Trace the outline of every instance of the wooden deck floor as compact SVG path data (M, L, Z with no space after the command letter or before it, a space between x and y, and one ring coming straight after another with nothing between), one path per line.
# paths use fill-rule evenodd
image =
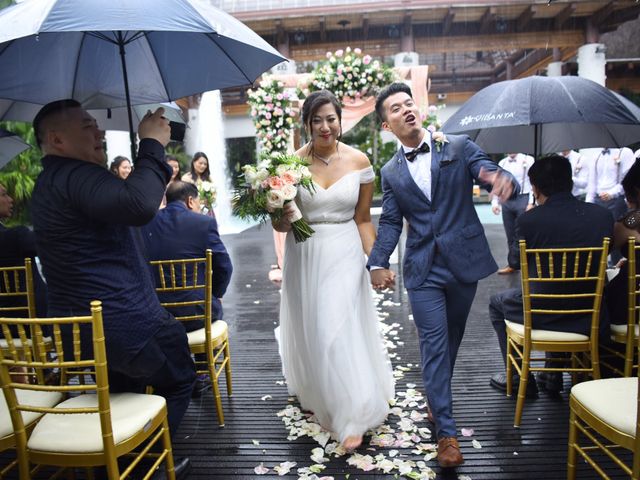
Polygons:
M229 479L279 478L272 467L287 461L297 464L285 478L298 478L297 468L312 466L311 450L319 445L307 436L288 442L285 426L276 413L291 404L282 377L273 330L278 319L279 290L266 279L269 268L275 261L269 228L262 227L224 238L232 256L235 269L231 287L224 300L224 307L231 329L234 397L223 399L227 425L222 429L216 426L211 395L207 394L191 405L175 441L176 454L190 456L193 463L191 478ZM495 336L488 319L487 307L490 294L513 285L520 280L515 276L505 277L494 275L480 282L459 355L453 380L455 416L458 426L473 429L473 437L460 437L466 464L456 472L441 471L434 460L426 462L438 478L505 479L566 479L568 416L568 377L565 376L565 392L556 398L542 393L538 399L526 401L521 429L512 427L515 402L489 386L489 376L503 368ZM399 289L385 296L381 310L388 313L386 324L398 323L397 334L386 336L395 344L393 366L412 365L398 381L396 391L405 392L408 384L417 384L418 391L423 391L420 378L417 340L405 292ZM332 458L318 477L329 476L338 479L397 479L398 469L386 474L376 470L366 472L347 464L346 457ZM500 264L506 256L503 231L501 225L487 225L486 230L496 258ZM411 453L412 448L394 448L402 460L422 460L424 456ZM389 454L392 448L375 447L375 451L367 450L366 445L358 451L364 455ZM578 478L598 478L585 464L580 468ZM270 471L259 477L253 469L262 463ZM482 448L474 448L472 440L477 440ZM392 425L400 419L390 416ZM418 422L419 427L429 426L424 422Z
M190 456L193 467L190 479L242 480L279 477L273 468L284 462L295 462L296 466L284 478L299 478L298 469L313 465L312 450L320 445L309 437L287 440L288 433L278 412L295 403L289 399L283 379L273 330L277 323L280 294L278 288L267 280L268 269L275 260L270 227L255 228L224 238L233 260L235 270L230 289L224 299L226 319L230 326L233 374L233 397L222 396L227 425L222 429L217 426L213 400L210 391L193 401L174 440L176 456ZM519 281L517 276L503 277L494 275L480 282L460 351L453 381L454 397L454 414L459 428L474 429L471 437L459 436L466 463L456 471L441 471L433 459L424 465L433 470L431 478L468 480L565 479L566 475L568 416L568 377L565 377L565 392L556 398L542 393L538 399L526 401L521 429L512 428L515 402L489 386L489 376L503 368L496 339L488 318L487 304L490 294L513 285ZM387 315L385 323L393 328L388 329L387 338L395 348L390 351L396 355L392 362L397 371L405 370L396 385L396 392L406 392L409 383L422 393L417 340L405 292L400 288L380 299L380 310ZM347 464L348 455L338 458L332 457L318 477L349 480L406 478L396 470L386 473L379 470L364 471ZM359 451L362 455L385 455L387 459L422 461L425 454L412 453L413 447L370 447L368 437ZM502 225L486 225L486 231L498 263L502 264L506 255ZM582 464L578 474L579 479L598 478L592 470ZM259 477L253 469L262 464L269 472ZM398 417L391 415L388 423L397 430ZM617 469L609 469L613 478L623 478ZM416 424L421 428L429 426L424 420ZM3 464L7 457L6 452L0 458Z

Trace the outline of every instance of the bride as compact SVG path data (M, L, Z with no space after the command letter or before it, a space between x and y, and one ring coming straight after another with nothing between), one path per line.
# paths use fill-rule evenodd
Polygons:
M309 162L314 181L315 194L300 188L295 201L303 215L315 231L312 237L301 243L296 243L292 234L287 235L284 261L279 336L282 363L290 394L296 395L304 409L312 412L323 427L335 434L346 449L351 450L359 446L366 431L381 424L389 412L389 402L394 396L394 383L391 366L381 340L364 254L369 254L375 239L375 230L369 215L374 187L374 172L367 157L361 152L341 142L341 106L333 94L327 91L318 91L308 96L302 108L302 120L310 141L295 153ZM291 227L286 219L273 226L280 231L289 231ZM291 214L292 206L285 206L285 212Z

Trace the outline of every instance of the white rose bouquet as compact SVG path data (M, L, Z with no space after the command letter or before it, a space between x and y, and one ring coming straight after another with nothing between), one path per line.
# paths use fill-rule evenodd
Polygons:
M197 185L199 197L205 206L208 210L212 210L216 203L217 191L213 183L208 181L200 181Z
M277 222L281 219L285 203L292 202L296 196L298 186L305 188L311 192L315 192L310 171L306 162L296 155L278 154L272 154L259 161L257 165L244 165L242 177L245 184L235 191L233 201L233 214L241 218L250 218L265 221L272 216ZM291 223L296 242L303 242L315 232L302 216L294 202L295 212Z

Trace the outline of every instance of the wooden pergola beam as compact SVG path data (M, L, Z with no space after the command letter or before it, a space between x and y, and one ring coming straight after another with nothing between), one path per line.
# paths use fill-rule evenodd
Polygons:
M602 25L612 14L614 10L614 1L610 1L598 10L594 12L592 16L591 15L591 20L594 26L598 27Z
M537 10L537 7L533 5L528 5L518 17L516 22L518 31L525 31L531 23Z
M444 17L442 23L442 33L444 36L449 35L450 32L452 27L455 15L455 14L454 10L450 7Z
M554 27L556 30L560 30L573 14L576 7L575 3L570 3L557 14L554 20Z
M496 19L496 11L494 7L488 7L483 14L480 20L480 33L483 34L489 33L491 31Z

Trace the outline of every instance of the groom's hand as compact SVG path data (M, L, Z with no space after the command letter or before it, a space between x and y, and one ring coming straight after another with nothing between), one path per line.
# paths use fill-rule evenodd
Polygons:
M500 170L491 172L486 170L485 168L481 168L478 176L479 180L483 183L492 185L491 194L499 198L502 203L510 199L514 189L514 186L512 182L512 177Z
M371 281L372 285L375 289L394 288L395 284L395 273L388 269L375 269L370 271Z

